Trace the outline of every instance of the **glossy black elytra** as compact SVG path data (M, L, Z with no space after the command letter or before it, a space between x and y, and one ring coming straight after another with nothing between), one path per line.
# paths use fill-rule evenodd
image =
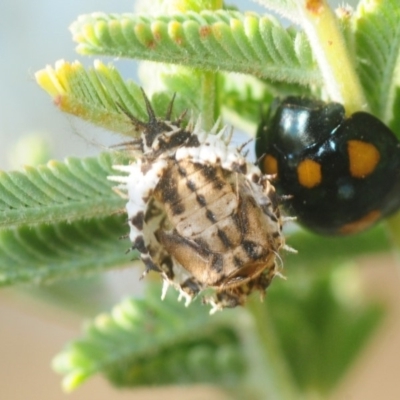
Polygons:
M257 131L256 154L261 159L260 166L263 172L269 174L277 174L277 179L274 183L279 194L292 195L285 205L289 214L295 216L302 225L318 233L330 235L345 235L362 231L400 208L400 143L392 131L377 118L365 112L357 112L346 118L344 107L338 103L326 103L321 101L295 97L288 97L282 101L274 103L267 118L263 120Z

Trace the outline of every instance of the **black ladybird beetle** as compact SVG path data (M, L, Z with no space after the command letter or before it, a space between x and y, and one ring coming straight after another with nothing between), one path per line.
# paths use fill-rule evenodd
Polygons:
M286 206L290 214L295 216L302 225L320 234L335 235L346 235L362 231L400 208L400 143L392 131L374 116L365 112L357 112L346 118L344 107L338 103L326 103L321 101L295 97L288 97L282 101L273 103L267 119L260 124L257 134L256 151L263 172L269 174L277 174L275 185L279 195L291 195Z

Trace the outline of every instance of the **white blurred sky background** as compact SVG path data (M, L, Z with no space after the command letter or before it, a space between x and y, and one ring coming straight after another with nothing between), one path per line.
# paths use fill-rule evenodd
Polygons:
M95 142L106 146L119 140L108 133L93 127L61 112L53 105L50 97L35 82L33 73L49 64L53 66L57 60L62 59L69 61L79 60L86 66L92 65L93 57L82 57L75 53L75 46L68 28L78 15L98 11L119 13L133 11L134 0L37 0L33 1L13 0L0 0L0 169L19 168L24 162L16 159L13 154L17 141L26 135L35 134L43 135L50 146L52 158L62 159L67 156L84 156L96 154L101 150L90 142ZM131 60L113 60L107 57L104 62L114 62L125 77L136 78L137 61ZM231 1L241 9L262 12L262 8L251 1Z

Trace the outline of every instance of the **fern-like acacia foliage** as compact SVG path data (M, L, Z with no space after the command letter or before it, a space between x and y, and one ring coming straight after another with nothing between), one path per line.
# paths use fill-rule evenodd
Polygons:
M398 109L393 107L399 85L400 35L400 8L397 0L387 0L379 2L371 0L365 0L359 4L356 16L355 47L357 54L357 69L369 103L373 113L388 124L394 119L400 120ZM396 133L400 136L400 130Z
M353 357L361 347L382 317L382 307L376 305L353 304L352 299L337 298L336 293L340 286L353 286L355 276L344 267L344 274L339 280L337 271L329 269L315 275L306 274L304 268L310 267L298 265L299 269L290 284L284 283L267 297L267 306L259 307L259 300L255 298L250 307L257 308L255 326L243 310L232 310L210 319L207 309L197 302L186 308L176 301L176 293L170 292L164 302L159 301L159 286L151 287L146 300L128 299L116 306L111 313L99 315L86 328L82 338L72 342L54 360L54 368L64 375L63 385L66 390L72 390L94 374L103 373L117 386L128 386L203 383L214 383L234 391L232 398L247 398L250 393L257 398L269 398L279 387L279 375L283 371L276 366L276 370L265 369L265 362L271 355L264 352L255 334L271 336L264 338L275 345L270 351L289 360L286 373L296 389L292 393L288 387L284 389L290 397L293 393L306 392L311 383L321 394L330 393L351 363ZM253 387L253 380L247 374L249 370L264 379ZM293 335L293 322L296 322L296 335ZM337 335L337 340L332 342L332 334ZM371 243L376 236L370 234ZM351 239L347 246L352 247Z
M112 165L118 157L105 153L98 157L82 159L72 158L66 159L65 162L51 161L45 166L33 167L25 167L25 172L0 172L0 228L9 228L29 224L57 223L61 221L71 222L75 220L95 218L107 216L124 207L124 201L117 194L112 191L112 184L105 178L113 173Z
M164 303L160 302L158 288L143 300L129 299L116 306L112 312L95 318L85 331L83 338L71 343L56 359L54 367L65 375L64 385L69 391L95 373L103 373L118 385L168 384L173 383L211 382L231 387L248 384L257 389L259 398L299 399L312 387L327 397L346 369L359 346L371 333L381 314L376 306L358 308L350 302L339 301L333 289L338 280L331 268L361 253L387 250L388 246L382 230L378 229L357 238L326 240L301 232L290 236L290 245L299 250L299 256L285 257L285 265L290 267L291 283L273 284L266 307L258 302L248 307L254 320L241 309L209 319L206 309L197 304L188 309L177 303L173 293ZM313 52L312 40L304 31L284 27L272 17L226 10L207 11L158 16L133 14L118 15L98 13L82 16L72 25L71 30L81 54L134 58L158 62L163 70L156 74L165 87L154 89L150 100L158 116L164 116L173 93L178 91L174 110L177 115L187 108L196 117L204 113L209 102L217 115L224 112L235 122L241 119L253 124L247 126L247 133L254 133L254 125L259 120L261 108L269 106L274 96L290 94L318 95L324 90L324 83ZM111 152L95 158L50 163L45 166L0 174L0 285L55 281L105 270L126 263L136 256L124 254L129 243L116 239L127 232L123 216L115 215L125 202L113 190L106 177L113 174L112 164L124 162L123 155ZM399 54L399 8L396 0L363 0L355 14L344 13L336 23L340 23L351 58L348 64L356 69L370 110L394 128L400 126L400 114L392 111L400 102L397 74ZM79 63L60 62L37 73L37 81L50 95L58 108L113 131L129 136L138 135L130 121L120 110L125 109L141 120L146 118L145 108L138 84L122 78L114 66L95 61L93 68L85 68ZM297 23L297 0L262 0L266 5ZM178 65L165 67L160 63L173 63ZM247 380L249 370L256 378Z
M126 254L129 244L117 238L126 233L124 217L118 216L113 217L93 218L89 220L82 220L71 223L63 222L48 224L38 224L33 227L23 226L18 228L4 229L0 231L0 287L19 284L39 284L80 277L128 264L133 257Z
M146 296L146 300L127 299L114 308L110 314L102 314L86 327L84 338L70 344L54 361L54 367L65 375L64 386L67 390L71 390L95 373L103 372L117 385L130 386L143 385L204 382L215 383L232 387L244 371L244 357L239 335L231 326L226 317L210 320L208 310L197 302L187 309L176 301L176 294L171 291L162 303L159 298L160 294L158 285L154 286Z
M190 12L158 17L129 14L118 15L97 13L81 16L71 27L74 40L78 42L77 51L83 54L117 56L185 65L195 68L215 70L223 70L248 74L272 81L297 82L305 86L317 82L320 78L305 35L292 29L286 29L272 17L233 11L214 11Z
M110 130L128 135L132 135L134 128L129 120L119 109L119 105L142 120L146 117L145 106L141 94L139 86L131 81L124 81L115 67L111 65L107 66L96 60L94 67L86 70L80 62L69 63L62 60L57 62L55 68L49 67L36 73L36 78L40 86L52 96L56 105L63 111L73 114Z

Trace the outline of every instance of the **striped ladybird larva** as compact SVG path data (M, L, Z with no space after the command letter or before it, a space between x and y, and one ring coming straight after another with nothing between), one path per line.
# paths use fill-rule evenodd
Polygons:
M279 274L276 262L279 250L285 247L282 231L283 219L280 215L277 196L268 176L262 174L258 167L248 162L240 149L230 144L232 134L225 128L218 131L217 125L211 132L204 131L199 124L189 123L187 127L182 127L182 117L170 122L173 102L172 98L165 120L157 118L149 101L143 91L149 121L144 122L125 111L140 134L139 138L124 145L124 149L132 155L133 160L130 165L119 165L113 167L126 175L108 178L119 183L118 190L126 192L128 201L126 207L129 223L132 248L137 250L145 266L145 274L152 270L158 272L164 280L163 297L171 284L186 300L186 305L201 291L210 288L214 294L204 300L212 306L211 313L223 308L243 305L248 295L256 289L263 295L274 276Z

